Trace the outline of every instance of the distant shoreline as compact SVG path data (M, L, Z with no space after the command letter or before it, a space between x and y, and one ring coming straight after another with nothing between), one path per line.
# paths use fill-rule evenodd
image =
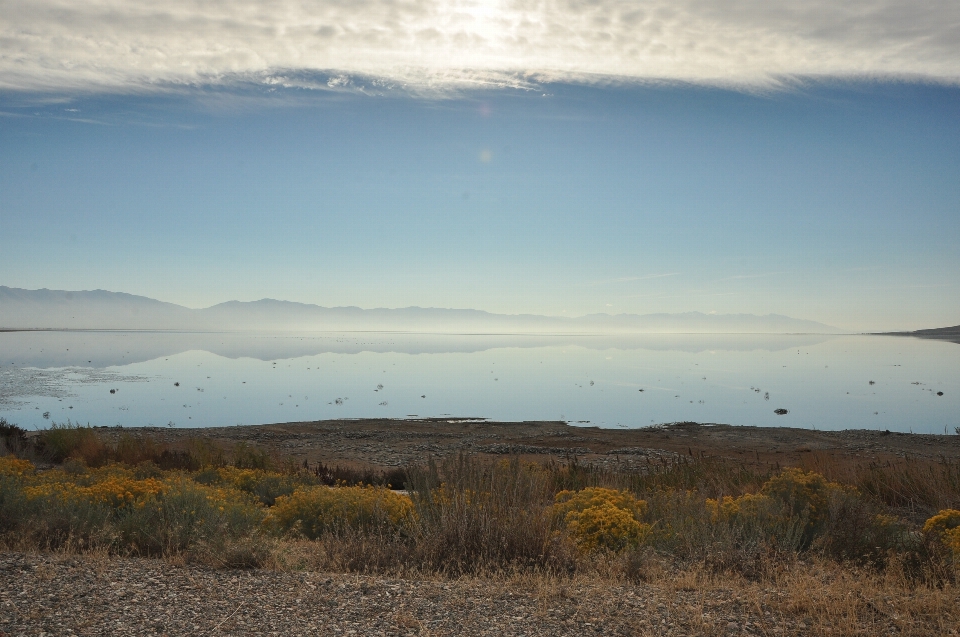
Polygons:
M889 332L877 333L874 335L889 336L913 337L932 340L943 340L951 342L960 343L960 325L955 326L903 332Z
M161 328L16 328L0 327L0 333L31 332L58 332L103 333L117 332L132 333L203 334L287 334L295 335L310 334L390 334L452 336L507 336L606 337L623 336L627 337L646 336L824 336L901 335L900 333L816 332L623 332L619 331L605 332L475 332L454 332L399 330L300 330L267 329L259 330L244 329L234 330L169 329Z

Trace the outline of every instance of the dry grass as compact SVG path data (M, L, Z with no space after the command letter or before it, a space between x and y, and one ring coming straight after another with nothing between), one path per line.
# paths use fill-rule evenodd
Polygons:
M928 518L939 510L960 508L960 463L944 458L933 461L927 459L905 458L892 461L861 463L843 463L824 455L814 452L804 459L803 468L822 474L829 479L853 485L863 494L915 520Z

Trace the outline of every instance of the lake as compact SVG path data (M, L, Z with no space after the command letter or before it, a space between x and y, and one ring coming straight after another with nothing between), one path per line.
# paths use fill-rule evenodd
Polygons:
M577 336L434 335L378 333L265 334L137 332L0 332L0 417L30 429L67 421L102 426L218 426L364 417L441 417L504 420L563 420L575 424L630 428L677 421L834 429L859 428L951 434L960 424L960 344L890 336L746 335Z

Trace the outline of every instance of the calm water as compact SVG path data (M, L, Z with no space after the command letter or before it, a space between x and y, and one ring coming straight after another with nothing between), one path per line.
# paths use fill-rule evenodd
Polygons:
M218 426L353 417L470 417L503 420L557 419L606 427L638 427L684 420L732 424L813 427L824 429L861 428L940 433L960 427L960 344L909 338L862 336L706 336L586 337L465 336L375 334L311 335L130 333L126 332L0 333L0 415L29 429L67 420L94 425Z

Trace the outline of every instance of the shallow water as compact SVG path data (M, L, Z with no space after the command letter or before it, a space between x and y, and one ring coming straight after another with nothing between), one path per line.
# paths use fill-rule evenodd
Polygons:
M112 426L215 426L362 417L470 417L500 420L561 420L604 427L639 427L682 420L749 425L813 427L824 429L862 428L952 434L960 424L960 344L900 337L860 336L673 335L636 337L460 336L373 333L333 334L217 334L102 332L0 332L0 416L29 429L67 421Z

